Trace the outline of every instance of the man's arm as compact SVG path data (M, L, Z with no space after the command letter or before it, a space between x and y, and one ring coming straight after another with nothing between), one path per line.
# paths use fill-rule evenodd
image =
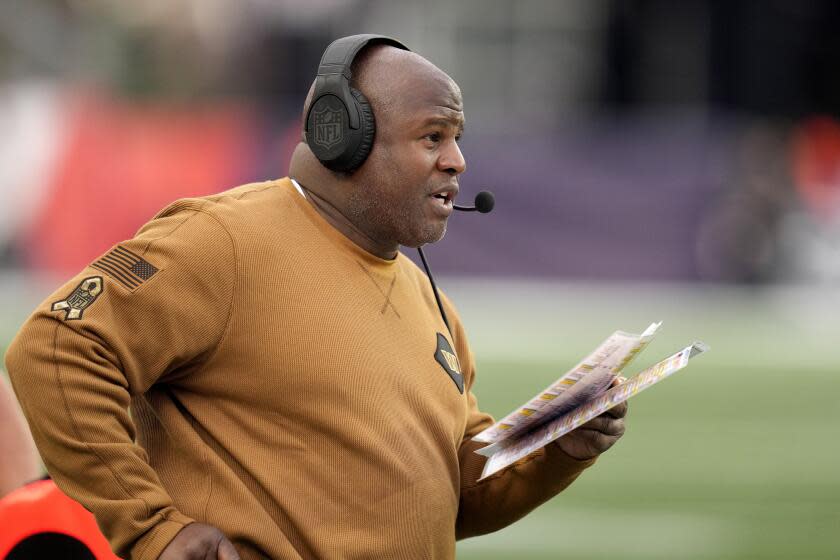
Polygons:
M102 530L118 554L135 558L155 558L192 519L177 511L142 448L135 443L135 427L128 412L129 399L148 390L153 383L166 382L168 372L194 368L214 352L225 331L236 277L234 245L225 228L211 215L194 208L153 219L134 239L120 244L50 296L25 323L6 354L6 366L46 468L62 490L94 513Z
M471 441L472 437L493 423L492 419L473 408L472 420L459 451L461 463L461 494L456 529L458 539L489 533L510 525L565 489L587 468L593 464L599 455L611 447L624 434L624 417L628 408L625 402L521 460L483 480L478 481L487 458L474 452L487 444ZM472 408L475 404L474 396L470 394Z
M584 470L593 464L599 455L613 445L624 434L624 419L627 409L626 404L618 406L543 448L484 480L478 481L487 458L474 452L486 444L472 441L472 437L494 423L493 417L479 410L476 399L471 390L475 380L474 361L466 340L466 334L451 303L444 297L448 313L452 318L454 343L466 375L466 388L469 400L469 417L459 452L461 487L456 533L458 539L489 533L510 525L569 486Z

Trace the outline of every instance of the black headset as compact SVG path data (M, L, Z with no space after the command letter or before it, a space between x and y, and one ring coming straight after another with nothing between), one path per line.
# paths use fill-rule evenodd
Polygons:
M320 62L312 99L306 118L305 133L307 144L318 159L328 169L339 172L351 173L361 166L370 153L375 135L375 119L369 102L361 92L350 86L352 63L358 53L366 46L372 44L386 44L405 50L411 50L397 40L386 36L370 34L360 34L337 39L327 47Z

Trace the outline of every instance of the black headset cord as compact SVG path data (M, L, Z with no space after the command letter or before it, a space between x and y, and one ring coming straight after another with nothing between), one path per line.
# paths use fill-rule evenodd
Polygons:
M442 305L438 290L421 246L417 248L423 265L430 282L435 299L443 320L452 337L451 327L450 327L447 316Z

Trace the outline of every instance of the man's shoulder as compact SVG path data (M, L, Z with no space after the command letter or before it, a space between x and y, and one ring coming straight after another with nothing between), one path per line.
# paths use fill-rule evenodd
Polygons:
M288 221L279 219L278 213L287 216L293 215L283 211L283 200L290 201L294 188L288 178L247 184L211 195L179 199L159 211L154 217L139 228L133 239L159 242L166 238L174 239L192 235L190 243L216 243L223 237L235 242L235 238L241 235L250 236L251 230L262 231L270 224L275 225Z
M194 197L179 199L168 205L155 215L153 219L158 219L186 212L194 212L199 211L217 215L222 214L234 216L238 213L246 213L250 207L263 204L269 198L275 198L283 196L288 190L289 178L250 183L239 186L217 193L200 197Z

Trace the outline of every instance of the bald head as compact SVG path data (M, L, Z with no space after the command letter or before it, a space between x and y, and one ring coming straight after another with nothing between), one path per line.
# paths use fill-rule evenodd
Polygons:
M362 56L356 59L353 64L352 85L368 98L376 115L384 115L396 109L399 110L407 92L416 87L418 83L432 81L450 84L457 88L452 79L429 61L416 53L384 45L377 45L362 52Z

